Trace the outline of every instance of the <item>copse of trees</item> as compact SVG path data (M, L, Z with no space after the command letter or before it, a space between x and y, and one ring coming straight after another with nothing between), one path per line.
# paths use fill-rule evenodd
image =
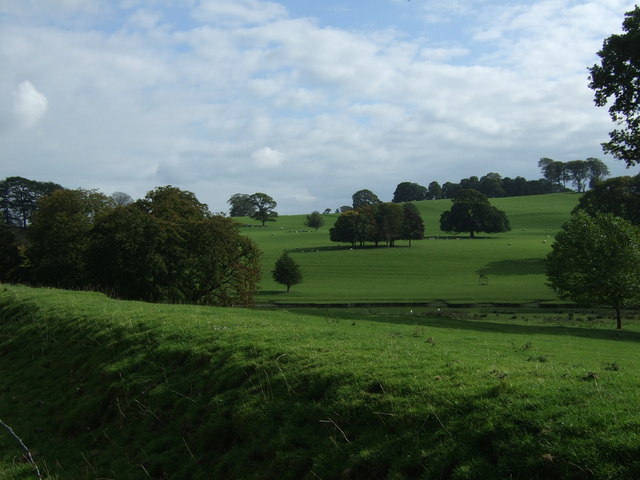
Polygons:
M453 204L450 210L443 212L440 218L440 229L447 232L457 233L468 232L473 239L476 232L496 233L510 231L510 225L507 217L505 213L495 207L491 206L485 194L473 189L460 189L452 200Z
M259 192L251 195L238 193L231 196L227 202L231 205L229 216L234 217L248 216L261 222L263 227L268 222L275 222L278 214L275 210L277 203L272 197L264 193Z
M193 193L170 186L153 189L141 200L118 206L109 198L96 191L78 190L57 190L47 197L43 197L28 229L30 245L27 251L26 279L33 284L67 288L97 289L121 298L160 302L225 305L252 305L260 274L260 253L254 242L239 233L240 225L228 218L211 214L206 204L199 202Z
M567 162L556 161L545 156L539 160L538 165L545 179L549 181L553 187L553 191L557 192L566 190L566 183L571 181L578 192L585 192L587 186L593 188L606 177L610 174L608 167L600 159L594 158L589 158L585 160L575 160Z
M330 237L331 241L343 243L351 243L353 247L362 246L367 242L372 242L377 246L380 242L384 242L386 246L391 247L395 246L395 241L401 239L414 240L424 238L424 224L415 206L410 204L382 203L364 206L357 209L346 211L339 216L334 225L330 230Z

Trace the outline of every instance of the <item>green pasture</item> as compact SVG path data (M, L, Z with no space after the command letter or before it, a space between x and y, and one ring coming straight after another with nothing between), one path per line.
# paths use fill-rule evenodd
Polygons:
M557 302L557 298L545 284L544 256L548 253L555 234L570 215L579 198L574 193L492 199L492 204L507 212L512 227L512 231L473 240L465 237L449 235L439 230L439 216L452 205L449 200L417 202L426 226L426 240L414 241L409 249L407 241L400 241L395 248L373 247L351 249L351 245L334 243L329 240L329 229L335 222L337 214L325 215L325 225L316 232L304 227L305 215L283 216L262 228L258 222L245 218L236 219L244 225L243 232L255 240L263 251L263 274L257 301L286 303L416 302L446 301L452 303L483 302ZM286 249L300 265L304 276L303 284L294 286L287 295L284 287L274 282L270 273L277 258ZM480 273L486 274L489 284L479 284Z
M627 320L624 331L616 331L607 312L481 308L470 310L419 308L277 311L146 304L113 300L96 293L0 286L0 418L13 429L33 452L47 479L199 479L224 478L298 479L402 479L406 478L495 479L628 479L640 477L640 355L640 324L636 316ZM0 478L23 479L36 478L30 466L21 460L21 447L4 431L0 431Z

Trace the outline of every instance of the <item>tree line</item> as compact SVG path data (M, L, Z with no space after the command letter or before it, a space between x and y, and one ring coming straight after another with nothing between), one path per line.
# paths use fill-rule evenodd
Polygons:
M159 302L224 305L249 305L253 303L261 268L259 248L247 237L240 234L240 225L232 219L210 213L206 204L200 203L193 193L170 186L157 187L140 200L128 202L120 196L110 197L94 190L69 190L57 186L50 194L40 196L35 205L25 202L25 210L2 195L6 221L0 223L0 280L21 282L37 286L98 290L120 298ZM17 242L15 233L19 226L23 241Z

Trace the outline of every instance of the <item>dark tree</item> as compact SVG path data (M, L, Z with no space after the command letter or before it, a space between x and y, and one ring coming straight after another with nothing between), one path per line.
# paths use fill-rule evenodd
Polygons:
M423 220L415 204L411 203L405 203L403 206L403 231L402 238L408 240L411 247L411 240L419 240L424 238L424 232L425 228Z
M255 207L255 211L250 217L261 222L263 227L266 222L275 222L279 214L274 210L277 206L276 200L264 193L255 193L249 197Z
M355 210L350 210L341 214L337 219L334 225L330 230L330 240L334 242L345 243L351 243L354 248L358 242L362 246L369 237L370 226L368 217Z
M505 194L502 183L502 178L500 174L491 172L480 178L477 189L482 193L491 198L500 197L504 196Z
M380 240L385 242L388 248L395 245L395 240L402 238L404 231L404 214L403 207L395 203L382 203L375 207L373 214L375 219L376 235L373 241Z
M324 215L332 213L331 208L327 208L323 211L323 214L326 214Z
M0 222L0 282L15 280L17 276L17 271L21 263L21 259L14 234L9 226L2 222Z
M589 176L590 170L589 166L586 161L582 160L576 160L570 161L565 163L565 168L569 173L571 181L573 182L578 192L584 192L586 187Z
M427 189L423 186L416 183L408 182L403 182L398 184L394 193L392 203L402 203L407 202L424 200L427 195Z
M0 182L0 205L4 218L5 223L8 225L25 228L29 223L32 216L38 207L38 200L43 197L52 193L56 190L63 188L59 185L51 182L40 182L16 176L17 177L8 177Z
M99 218L92 230L86 256L87 275L93 286L122 298L159 302L207 304L226 306L252 305L260 273L259 251L255 244L239 232L239 224L228 218L212 215L205 206L191 193L171 187L160 187L148 193L144 200L124 207L119 207Z
M450 199L454 198L458 190L462 189L461 188L460 184L458 184L450 182L445 182L442 187L442 197L440 198Z
M315 211L310 214L306 216L305 225L310 228L314 228L316 231L324 225L324 219L318 211Z
M95 191L62 189L56 191L40 200L38 209L34 213L28 232L30 243L27 254L30 264L30 278L37 284L66 288L80 288L85 286L84 275L85 254L89 241L89 234L95 221L112 207L108 197Z
M303 278L300 266L296 263L294 259L289 256L287 252L283 252L276 262L274 269L272 272L273 279L278 283L285 285L287 289L288 293L291 286L301 283Z
M374 205L381 203L380 199L372 192L366 189L361 190L353 194L352 199L353 205L353 209L357 209L362 207Z
M599 159L595 158L587 158L586 161L589 173L589 187L593 188L599 183L603 181L606 177L610 175L610 172L606 164Z
M433 199L433 200L442 198L442 188L438 182L437 181L433 181L428 185L428 189L427 198L429 199Z
M578 204L574 210L574 213L580 210L585 212L593 216L599 213L609 213L625 219L629 221L636 226L640 226L640 175L633 177L626 176L612 178L599 183L590 191L585 193L580 199Z
M593 217L579 210L557 235L551 251L546 259L547 273L550 285L561 298L567 298L584 305L596 305L605 304L613 307L616 312L618 330L622 327L622 309L629 304L634 304L640 301L640 230L627 221L614 215L597 213Z
M559 191L566 187L566 182L570 180L568 171L567 171L563 162L557 161L543 156L538 162L538 166L541 170L543 177L557 187L556 190Z
M443 212L440 219L440 228L444 231L457 233L464 232L469 232L471 238L475 238L475 232L497 233L502 232L509 231L510 227L508 219L504 212L490 205L486 196L478 191L471 189L462 189L456 195L453 200L453 204L451 210Z
M609 106L609 113L613 122L620 127L610 132L610 141L603 144L604 152L612 154L615 158L625 161L628 167L640 163L640 7L636 6L633 10L626 13L622 26L623 34L614 34L604 40L603 48L597 53L601 60L599 65L593 65L590 69L590 87L595 93L595 104L600 107Z
M252 200L250 195L246 194L236 193L230 197L230 199L226 202L232 206L229 212L229 216L234 217L241 217L245 216L250 217L254 214L256 210L256 206Z

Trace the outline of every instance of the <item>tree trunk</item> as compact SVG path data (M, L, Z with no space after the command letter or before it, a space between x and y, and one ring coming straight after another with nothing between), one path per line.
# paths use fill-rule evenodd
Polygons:
M288 294L290 290L290 286L292 285L288 284L287 285L287 292Z
M616 322L617 320L616 328L618 329L622 329L622 317L621 310L620 306L615 306L616 314Z

